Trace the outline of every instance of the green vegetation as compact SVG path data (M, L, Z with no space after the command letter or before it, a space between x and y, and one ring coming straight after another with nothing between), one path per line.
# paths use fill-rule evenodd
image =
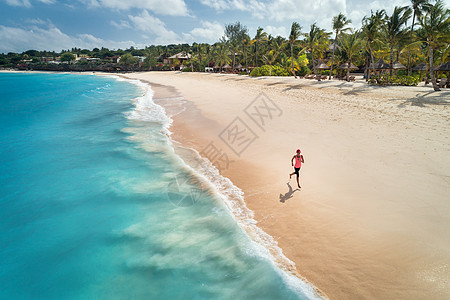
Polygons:
M65 52L67 53L63 53L60 57L60 61L63 62L70 62L76 60L76 59L75 55L69 52ZM24 56L26 55L28 54L24 54Z
M12 68L54 70L98 70L116 72L146 70L178 70L184 67L183 72L204 72L206 67L209 71L234 73L243 75L252 70L250 76L301 76L312 73L332 76L345 74L348 81L350 70L339 68L343 64L349 66L356 65L371 84L396 84L413 85L419 82L418 73L411 70L420 63L426 62L431 69L423 72L423 77L430 78L434 88L438 89L435 76L443 77L448 75L441 73L435 74L434 67L450 60L450 13L441 0L430 2L426 0L411 0L411 6L397 7L392 11L377 10L362 18L362 26L358 29L350 30L351 20L341 13L334 17L331 24L332 33L314 24L302 31L302 25L296 21L292 23L288 37L273 36L265 32L263 27L258 27L254 36L250 36L247 27L239 22L225 25L224 36L214 44L201 43L170 45L154 45L139 49L134 48L113 50L106 48L83 49L74 48L56 52L31 50L20 53L12 53L0 54L0 68ZM396 61L408 68L406 70L376 69L375 63L380 59L391 65ZM330 70L317 70L319 62L327 65Z
M250 76L254 77L263 76L289 76L289 72L284 68L279 66L263 65L264 66L254 68L250 74Z
M126 53L120 57L119 64L127 66L134 66L138 64L139 64L139 58L134 56L130 53Z
M384 86L387 85L393 85L412 86L416 86L419 82L419 76L409 76L405 75L399 76L391 76L387 74L385 75L377 75L372 77L369 81L370 84L375 84Z

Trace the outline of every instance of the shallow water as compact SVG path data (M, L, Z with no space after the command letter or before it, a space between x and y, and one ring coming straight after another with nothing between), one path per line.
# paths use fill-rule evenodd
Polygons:
M177 156L167 135L170 122L163 109L153 103L151 91L146 86L110 77L64 74L0 73L0 122L2 130L0 189L0 299L78 299L82 298L135 299L221 298L282 299L307 299L316 297L312 287L276 268L268 251L250 239L238 225L220 195Z

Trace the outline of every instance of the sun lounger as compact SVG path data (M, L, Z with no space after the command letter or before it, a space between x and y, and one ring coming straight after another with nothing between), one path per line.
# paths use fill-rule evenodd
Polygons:
M446 86L447 82L447 78L442 78L439 82L438 84L439 88L444 88Z
M350 76L349 79L349 81L355 81L355 76Z

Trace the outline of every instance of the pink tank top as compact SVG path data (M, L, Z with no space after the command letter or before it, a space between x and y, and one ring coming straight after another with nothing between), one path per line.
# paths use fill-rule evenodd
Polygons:
M301 155L299 158L296 154L295 156L296 162L294 167L296 168L300 168L301 166Z

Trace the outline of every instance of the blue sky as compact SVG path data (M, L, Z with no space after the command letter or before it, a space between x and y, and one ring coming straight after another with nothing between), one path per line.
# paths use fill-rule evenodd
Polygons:
M314 21L330 31L332 17L342 12L352 19L354 27L358 27L363 16L370 13L370 10L386 9L389 14L396 5L409 5L409 0L315 0L311 1L299 0L191 0L75 0L69 1L47 0L0 0L0 53L12 52L21 52L29 49L58 51L75 47L90 49L103 46L111 49L135 47L158 44L204 42L215 43L223 34L223 25L239 21L248 27L250 35L254 36L258 26L263 27L269 34L287 36L292 21L300 22L305 32ZM444 0L448 8L450 0Z

